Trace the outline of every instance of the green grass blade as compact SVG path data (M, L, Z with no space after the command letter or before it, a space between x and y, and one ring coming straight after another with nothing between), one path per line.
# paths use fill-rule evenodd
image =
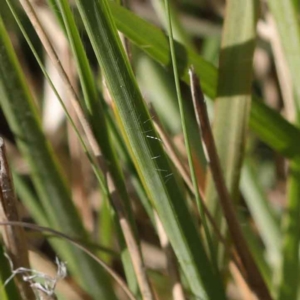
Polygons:
M166 130L172 134L179 134L181 127L181 123L178 105L176 101L176 88L175 90L173 75L149 57L143 53L139 53L138 59L138 63L135 64L135 72L139 81L142 90L146 93L148 98L155 109L160 121ZM193 150L193 154L197 156L200 163L204 166L206 165L206 160L201 140L199 138L199 134L198 129L191 105L192 101L186 94L183 103L185 114L186 114L187 130L190 136L190 142Z
M156 137L152 122L144 103L127 60L123 51L107 5L106 1L89 1L78 0L77 3L96 55L102 69L108 88L115 102L115 112L120 124L131 155L148 195L156 209L172 244L185 275L189 280L192 291L196 296L205 299L225 299L224 292L221 284L213 273L212 268L208 260L198 234L187 209L185 202L173 176L165 184L164 175L170 175L170 167L167 161L160 142Z
M220 58L219 77L215 110L213 132L225 179L229 192L234 200L236 200L238 190L241 164L243 157L243 152L250 109L251 99L252 60L255 44L257 13L257 1L247 1L243 3L233 0L227 2L227 13L225 20ZM214 183L210 175L207 182L207 201L214 206L213 211L220 211L218 207L217 195L215 191Z
M300 136L300 130L295 126L289 122L284 119L279 113L272 109L268 107L261 101L255 97L253 97L251 106L249 126L258 136L258 137L276 151L288 158L294 158L299 156L300 147L297 141Z
M295 104L299 113L300 110L300 91L299 78L300 60L300 56L295 54L300 52L300 32L298 16L298 12L292 0L280 1L282 0L272 0L268 2L270 9L270 11L274 17L279 34L281 42L289 69L293 85L293 89L295 93L296 100Z
M232 0L227 2L225 21L222 37L221 49L219 63L219 76L213 123L213 132L217 150L228 191L232 200L236 202L238 198L239 181L244 151L251 101L252 65L252 60L254 51L255 43L257 15L257 2L252 0L243 2ZM222 231L227 236L227 232L225 222L219 202L219 197L215 188L215 180L209 171L206 184L206 200L209 205L213 215L217 221ZM218 248L218 255L220 259L220 268L227 264L223 247Z
M299 160L293 160L290 164L289 177L287 191L288 189L288 198L287 211L283 221L284 229L282 256L282 263L280 271L280 279L278 295L278 300L293 299L297 299L299 287L299 251L300 229L300 224L299 220L300 212L300 206L299 202L300 188L299 182L300 178L300 161Z
M287 213L284 218L284 229L282 263L280 273L280 279L278 299L282 300L287 299L296 299L298 295L300 272L299 250L300 236L300 227L299 223L300 211L300 204L299 200L300 194L300 160L299 158L291 160L288 182L288 194ZM300 93L299 78L300 56L295 54L300 53L300 32L297 7L292 0L282 1L275 0L268 2L271 12L274 17L279 34L280 39L293 84L294 96L294 101L296 109L296 124L300 125Z
M104 114L104 110L99 100L100 96L97 92L96 86L88 60L83 46L80 37L76 24L67 1L63 0L52 0L60 10L60 15L63 20L63 24L75 58L79 75L81 85L85 102L85 108L87 112L89 121L91 122L92 128L96 139L108 163L107 165L113 177L115 185L117 188L120 195L124 202L127 213L132 226L135 231L136 227L133 219L133 215L123 176L121 172L121 169L116 159L114 148L109 137L106 117ZM124 241L124 238L121 231L118 231L120 244L122 249L122 260L128 282L129 282L133 292L137 293L137 287L136 278L131 261L129 253Z
M253 230L246 220L240 216L240 222L246 225L242 226L243 234L245 236L247 244L259 269L260 272L269 289L271 293L273 292L274 294L274 286L272 283L272 274L270 266L266 260L265 257L263 250L262 252L261 242L253 232Z
M16 193L30 213L30 214L37 223L43 226L49 226L49 222L47 219L47 215L43 209L43 208L37 197L30 188L26 182L24 178L13 170L12 172L14 185L15 185Z
M182 129L183 133L185 147L186 149L189 167L190 175L192 180L196 203L202 220L202 223L206 238L209 248L211 257L214 258L214 248L211 242L212 241L210 235L209 230L207 226L206 217L204 213L204 209L202 204L198 187L199 184L197 180L195 168L193 163L191 147L190 143L191 137L187 129L187 115L183 104L183 100L180 87L180 82L179 78L176 58L176 54L174 44L172 29L172 23L171 10L169 0L165 0L165 7L168 23L168 27L170 48L172 60L174 78L179 109Z
M168 39L164 33L160 29L138 17L128 10L125 9L110 0L109 4L112 14L114 20L118 29L123 33L135 44L142 50L155 60L164 66L169 70L172 71L172 67ZM215 67L209 63L192 51L186 49L182 44L175 42L175 49L179 74L179 76L189 83L188 69L192 64L201 79L203 91L211 98L215 98L217 79L217 75Z
M91 115L97 111L99 107L97 104L97 93L96 86L94 80L84 48L82 44L78 30L74 19L69 6L68 2L63 0L56 0L55 2L57 6L60 10L60 16L62 17L66 31L69 42L77 65L77 69L84 97L86 108L89 114Z
M170 1L169 6L170 12L172 19L172 27L174 38L174 40L176 40L192 49L194 48L190 37L182 26L179 19L178 13L175 6L173 4L174 1ZM164 2L163 0L153 0L151 1L156 13L161 21L161 22L166 30L168 30L168 23L167 14Z
M53 152L42 131L38 114L27 86L6 31L2 22L0 22L0 99L2 108L13 132L17 140L18 146L30 165L32 178L44 209L47 213L48 219L50 223L54 228L63 230L65 233L75 237L87 238L87 237L70 196L70 193L58 165ZM102 295L108 299L114 299L111 287L103 270L95 265L88 257L78 250L73 248L68 244L60 242L55 242L57 251L69 262L70 269L77 277L83 286L93 295ZM101 282L97 280L101 277Z
M279 114L268 107L255 96L252 100L250 119L250 128L266 143L275 150L287 157L293 157L299 154L300 147L297 141L300 136L300 130L288 122ZM170 55L168 47L168 42L167 38L161 30L138 17L132 13L113 2L109 2L113 17L118 29L122 32L134 43L142 50L166 68L170 70ZM175 43L175 45L181 78L188 83L188 66L193 65L198 76L200 77L203 90L206 95L213 100L216 95L217 71L215 67L196 54L184 48L181 44Z
M265 245L268 258L269 262L274 266L277 267L280 260L280 252L281 236L279 223L273 212L270 207L268 201L263 193L255 174L253 167L250 160L246 160L244 164L242 169L241 184L241 189L248 208L254 220L260 235Z

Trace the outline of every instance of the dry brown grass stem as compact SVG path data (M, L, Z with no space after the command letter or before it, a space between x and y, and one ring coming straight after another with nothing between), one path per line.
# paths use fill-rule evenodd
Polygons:
M233 203L226 186L218 155L209 120L203 93L200 86L198 77L192 69L189 71L191 85L192 95L195 113L202 139L206 148L209 159L209 165L223 212L224 216L226 220L231 238L239 256L247 276L248 282L250 286L259 299L271 300L272 298L262 276L250 251L245 240L239 223L234 208Z
M163 142L163 144L168 155L189 189L191 193L195 195L194 188L188 171L182 161L178 156L176 152L173 148L172 142L170 140L158 122L154 118L153 121L156 130ZM240 260L235 250L229 247L227 241L222 235L217 225L206 204L204 194L204 193L199 186L199 191L201 203L205 214L212 228L218 239L222 244L226 252L230 258L239 270L242 276L246 279L246 274L241 265ZM200 216L201 223L202 221Z
M5 151L4 139L0 138L0 222L15 221L20 221L17 206L17 201L15 196L13 184ZM22 268L30 268L26 238L24 229L22 227L6 226L1 229L5 246L5 250L11 263L13 269ZM35 295L28 282L24 281L21 274L15 276L15 281L21 297L24 300L28 300L35 299Z

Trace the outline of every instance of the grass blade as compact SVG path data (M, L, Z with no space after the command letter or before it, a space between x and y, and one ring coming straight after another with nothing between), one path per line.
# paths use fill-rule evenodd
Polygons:
M282 254L282 262L280 270L280 281L278 295L278 299L282 300L289 299L297 299L299 284L299 256L300 224L299 220L300 212L300 206L299 202L300 188L299 182L300 178L300 160L293 160L290 164L289 168L290 174L288 182L288 197L287 212L283 222L284 228L284 232Z
M86 1L78 0L77 3L96 55L104 74L108 88L114 100L115 112L119 122L132 158L143 183L144 187L156 210L170 239L172 245L186 277L190 279L190 285L193 293L198 297L213 299L224 299L224 291L221 284L213 273L195 227L190 217L184 200L173 176L166 185L164 181L164 175L169 175L171 171L159 140L156 136L149 114L144 104L132 73L121 47L106 1ZM158 156L160 159L151 159Z
M299 287L300 267L299 254L300 232L299 218L300 216L300 201L299 203L300 191L299 183L300 177L300 160L297 158L291 161L289 166L288 193L287 213L284 219L283 257L282 261L278 299L282 300L287 299L296 299L298 294ZM300 59L299 55L294 54L300 52L300 36L299 21L297 17L298 12L292 0L284 1L284 2L276 0L274 1L268 1L272 15L273 14L280 37L281 44L283 48L293 85L294 97L294 104L296 108L296 124L300 125L300 88L298 80L299 76Z
M0 20L0 85L1 105L16 138L18 146L29 163L31 170L34 183L44 209L47 213L49 223L55 228L63 228L64 232L71 235L83 238L87 238L74 206L71 200L69 191L50 146L42 132L39 118L30 93L26 85L24 76L21 71L11 44L6 31L2 22ZM69 263L70 269L78 277L80 282L91 294L100 295L108 299L114 299L111 287L102 270L96 267L88 257L78 250L74 250L70 245L56 241L57 250ZM101 283L96 279L101 278Z
M250 160L246 160L244 164L242 169L241 184L241 190L248 207L257 227L261 237L266 247L266 251L268 256L269 261L273 266L277 265L280 259L280 241L281 237L280 228L278 221L270 207L268 201L263 193L255 174L253 167Z
M251 99L252 59L254 51L256 30L257 10L257 1L246 1L243 5L238 1L234 0L227 2L227 16L226 14L220 58L218 89L218 94L215 106L214 124L213 131L219 156L227 187L232 198L236 201L238 189L241 165L243 157L243 151L250 109ZM212 211L218 212L218 203L213 181L211 177L208 177L206 194L208 203L212 203ZM238 22L241 26L235 26Z
M250 127L258 136L263 141L271 147L286 157L294 157L299 155L299 145L297 141L300 136L300 130L287 121L279 114L265 105L259 98L253 96L250 115ZM129 39L150 56L168 69L170 69L170 56L167 38L160 29L148 23L110 0L109 4L115 22L118 29L126 35ZM213 65L207 62L200 56L186 49L180 44L175 42L175 49L177 56L180 76L185 82L189 83L188 72L188 66L193 65L196 73L201 80L203 91L206 95L212 99L216 97L217 75L217 70Z
M210 164L210 168L214 182L219 198L219 202L225 218L231 238L246 272L248 281L250 286L259 298L264 299L271 299L268 289L264 282L263 278L255 262L251 253L248 248L239 223L234 207L232 199L226 186L225 179L222 173L221 164L217 152L216 144L215 144L205 103L204 96L201 90L198 79L193 71L191 71L191 84L195 111L201 131L203 140L207 150L208 157Z
M107 118L104 113L103 105L99 100L100 96L97 92L96 86L88 60L83 46L80 37L76 24L71 12L68 2L63 0L52 0L59 9L63 24L75 58L85 101L85 106L92 129L103 155L108 163L106 165L117 189L124 203L124 207L128 216L132 228L136 231L136 226L134 222L130 201L127 193L123 174L116 158L114 148L109 137L107 122ZM121 231L117 231L119 234L119 242L123 250L122 253L122 259L127 279L131 286L132 290L136 290L137 285L136 278L128 251ZM139 252L131 255L136 259L141 256Z

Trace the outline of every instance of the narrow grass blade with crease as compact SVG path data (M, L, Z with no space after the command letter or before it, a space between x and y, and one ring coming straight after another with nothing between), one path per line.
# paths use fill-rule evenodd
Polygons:
M231 0L227 2L225 21L222 38L220 58L219 61L219 73L217 93L213 126L213 133L226 185L231 199L236 202L238 194L239 181L249 115L251 102L252 62L255 44L256 30L256 24L258 16L258 5L257 1L248 0L242 3L239 1ZM215 181L213 175L210 171L208 175L206 189L206 200L209 204L213 215L218 220L220 228L226 235L228 222L225 225L218 199L219 197L215 189ZM220 268L224 268L224 250L222 246L218 250L218 255L220 259Z
M239 1L232 0L227 2L227 14L225 18L224 30L222 40L222 47L220 56L219 77L216 103L215 104L215 110L213 132L227 187L232 198L236 200L239 182L241 164L243 157L243 152L251 102L252 62L255 44L257 13L257 1L248 0L242 3ZM206 199L208 203L215 206L212 211L219 210L217 205L216 194L212 178L209 175L207 183Z
M107 1L89 1L76 0L78 7L96 55L102 69L109 90L114 100L115 112L131 155L148 196L157 211L170 240L183 271L187 278L189 278L191 290L195 296L205 299L226 299L222 284L214 274L199 236L190 216L184 199L173 175L165 185L164 176L170 175L170 168L160 142L155 133L150 116L146 108L125 55L123 51L111 16L108 7Z
M40 121L30 93L26 85L24 77L22 73L6 31L2 22L0 22L0 99L2 108L13 132L17 140L17 144L30 165L32 178L44 209L47 213L48 221L54 228L63 229L65 233L69 234L74 237L86 238L86 234L73 204L70 198L70 193L65 182L52 151L41 129ZM88 257L78 250L63 242L53 241L57 251L68 261L70 270L76 275L80 282L91 294L97 296L102 295L107 299L115 299L114 294L106 276L101 269L92 262Z
M288 182L288 196L287 213L284 219L283 255L282 264L280 271L280 281L279 286L278 299L282 300L289 299L296 299L299 294L300 262L299 259L300 227L299 219L300 215L300 189L299 185L300 177L300 158L291 160L289 168L290 168ZM293 85L294 97L294 104L296 108L296 123L299 127L300 121L300 87L299 82L300 54L300 33L297 7L292 0L280 1L276 0L268 1L270 10L274 17L280 38L281 44L283 48Z
M295 102L298 113L300 109L300 91L299 78L300 60L300 56L294 53L300 53L300 32L298 16L298 12L293 4L293 0L280 1L282 0L270 0L266 2L268 2L271 12L274 17L278 30L280 37L281 42L290 72L293 85L293 89L295 93Z
M279 222L271 208L266 197L263 192L261 187L256 177L252 164L250 160L246 160L243 165L242 171L241 182L241 189L248 208L259 231L261 237L265 245L268 259L269 263L273 266L278 266L280 259L280 250L281 236Z
M101 97L97 92L96 84L82 43L80 37L80 35L70 9L68 2L64 0L51 0L52 6L53 7L57 6L56 14L62 18L61 21L66 32L67 37L70 42L71 47L77 66L77 68L85 102L84 105L88 115L88 120L90 121L93 132L106 162L106 166L111 174L114 184L123 202L127 215L136 238L136 226L134 222L132 210L128 194L126 188L123 174L116 158L116 155L108 133L107 118L104 113L103 105L99 99ZM121 231L117 231L119 235L119 243L122 250L122 260L127 278L132 290L138 293L136 277L133 268L128 250L125 244L124 237Z
M257 134L260 139L266 143L276 151L289 158L299 156L299 144L297 140L300 136L300 130L288 122L279 114L265 105L259 98L253 96L250 115L250 128ZM134 43L146 53L158 62L168 69L170 69L170 56L167 38L161 30L138 17L129 11L123 8L112 1L108 1L115 22L118 29L122 32ZM188 66L193 65L196 73L201 79L202 87L205 94L213 100L216 95L217 71L215 67L193 52L185 49L182 45L175 43L175 45L181 78L188 83Z
M210 164L210 169L216 190L218 194L218 201L222 209L222 212L233 244L237 252L246 275L248 283L252 290L260 299L271 300L271 297L262 276L248 247L242 232L241 225L238 219L235 209L232 197L230 196L228 188L226 186L225 178L223 174L219 157L212 132L203 93L199 84L199 80L193 71L191 71L191 84L193 97L193 101L199 126L199 132L201 132L203 141L207 150L207 154ZM224 262L221 267L223 268Z

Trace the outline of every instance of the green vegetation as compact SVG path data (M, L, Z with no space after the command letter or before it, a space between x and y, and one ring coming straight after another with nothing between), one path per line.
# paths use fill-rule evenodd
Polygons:
M215 2L204 1L138 0L62 0L28 1L0 0L0 133L4 140L14 188L6 185L5 157L0 155L0 223L2 231L0 258L0 299L60 299L64 300L75 299L249 299L255 295L260 299L299 300L300 182L300 117L298 73L300 62L300 35L296 1L271 0L261 6L258 0ZM46 275L58 278L60 283L57 287ZM65 278L65 266L69 277Z

